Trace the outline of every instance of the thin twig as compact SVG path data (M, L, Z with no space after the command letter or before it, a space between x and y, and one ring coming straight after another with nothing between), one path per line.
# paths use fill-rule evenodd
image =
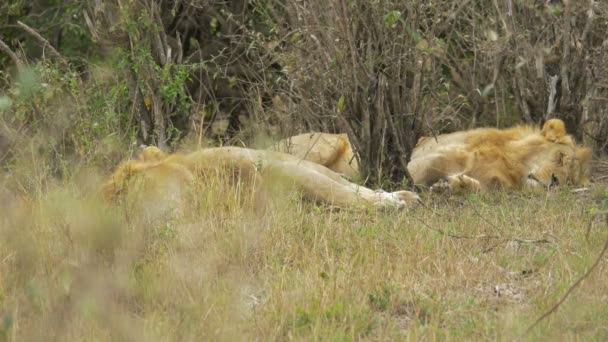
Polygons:
M508 238L507 237L508 241L512 241L520 243L553 243L553 242L547 239L524 239L512 238ZM488 219L486 218L473 206L472 208L475 214L479 217L484 221L495 229L502 232L503 230L497 225L493 223Z
M475 206L470 207L472 208L475 214L485 222L496 230L502 232L503 230L495 224L485 217L479 212Z
M322 135L321 134L317 134L317 136L314 142L313 142L305 153L303 157L298 161L298 164L305 160L313 148L316 146L320 139ZM312 135L315 133L311 133L311 137L312 139ZM291 146L291 141L289 141L289 143ZM290 146L289 145L288 150L289 152L289 147L292 147ZM290 139L292 138L287 138Z
M468 6L471 1L472 0L465 0L457 7L459 8L453 8L456 6L453 6L450 12L451 12L447 17L441 24L440 28L436 31L440 34L452 28L452 23L459 15L462 10Z
M542 244L549 243L547 244L554 243L547 239L529 239L513 238L496 235L483 234L475 236L460 235L452 234L438 228L433 227L419 218L411 216L416 220L422 224L426 228L439 233L445 236L460 239L492 239L499 240L502 242L515 242L523 244ZM479 217L492 226L496 229L500 230L497 226L486 219L477 212L476 212ZM421 202L419 202L421 206L429 210L433 211L433 213L438 214L435 210L432 209L428 206Z
M510 241L517 242L523 244L527 243L530 244L550 244L554 243L554 242L547 239L525 239L511 238L507 238L509 239L504 241Z
M432 226L420 219L414 216L412 216L415 220L422 224L422 225L428 229L439 233L442 235L454 238L461 239L477 239L486 238L501 239L501 237L497 236L482 234L483 235L473 236L458 235L450 233L449 233L441 229L432 227Z
M586 232L585 234L585 238L588 242L589 235L592 228L594 219L598 217L598 216L607 215L608 215L608 211L602 211L604 212L597 213L591 216L591 217L587 226ZM608 221L608 216L607 219Z
M525 330L523 334L518 337L521 339L527 335L542 321L549 316L554 313L569 296L573 291L576 288L581 284L583 280L587 278L598 265L602 259L604 255L608 249L608 237L602 250L593 264L586 273L582 276L569 288L561 299L547 311L541 316L531 325ZM603 214L608 214L608 212L604 212ZM593 220L593 217L590 219ZM608 222L608 215L607 220Z

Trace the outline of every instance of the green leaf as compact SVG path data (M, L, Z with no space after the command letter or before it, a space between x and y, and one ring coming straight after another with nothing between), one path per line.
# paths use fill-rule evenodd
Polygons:
M341 113L343 111L344 107L344 97L343 95L339 98L337 107L338 113Z
M392 28L396 27L397 22L401 19L401 12L397 10L387 12L384 18L385 23L386 27Z
M420 34L417 33L417 32L413 32L412 31L411 36L415 43L419 43L420 42L422 38L421 38Z
M295 32L291 37L291 39L290 39L292 43L294 43L300 40L301 36L301 33L299 32Z

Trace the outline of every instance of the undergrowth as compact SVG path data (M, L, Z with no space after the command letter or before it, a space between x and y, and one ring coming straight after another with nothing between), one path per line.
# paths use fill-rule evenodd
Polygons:
M599 184L583 195L572 194L569 189L456 197L424 195L424 205L397 212L338 210L302 201L296 193L270 196L261 210L245 187L238 190L221 181L196 191L194 199L183 212L160 211L161 215L139 215L136 207L112 206L98 200L94 190L101 178L89 169L63 179L34 184L28 196L11 189L19 177L6 177L2 193L3 213L0 226L0 334L6 340L42 339L211 340L396 340L489 340L518 338L531 323L554 304L592 264L608 236L604 222L595 214L606 209L606 188ZM604 340L608 335L608 277L605 260L555 313L526 336L531 340ZM30 164L27 172L38 173L40 165Z

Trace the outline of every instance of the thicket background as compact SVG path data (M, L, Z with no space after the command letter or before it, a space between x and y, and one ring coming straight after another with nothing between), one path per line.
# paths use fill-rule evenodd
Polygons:
M6 166L24 153L40 150L52 173L61 175L63 160L78 160L109 167L125 156L125 147L151 143L170 149L225 143L257 144L262 135L277 138L312 130L348 133L371 180L402 181L409 153L419 136L479 126L506 126L523 122L538 124L550 117L563 118L577 139L593 146L597 155L608 151L608 3L601 1L536 1L500 0L429 1L339 0L317 1L284 0L218 1L87 0L11 0L0 3L0 159Z
M0 341L41 340L335 340L608 340L608 277L603 216L608 208L608 192L601 182L579 193L568 188L444 197L421 192L425 206L395 212L336 210L278 192L268 197L267 210L256 210L254 193L233 183L229 176L194 186L196 194L179 216L164 210L165 201L134 201L117 206L98 201L99 185L117 163L138 151L140 144L155 144L172 151L224 144L264 147L273 140L306 131L348 132L373 183L402 183L409 152L419 136L479 126L508 126L523 122L539 124L548 117L562 117L579 140L593 147L597 158L608 152L608 1L472 0L450 1L313 0L215 1L89 0L1 0L0 11ZM548 311L552 314L532 330L527 329ZM570 296L558 309L551 309L566 294Z

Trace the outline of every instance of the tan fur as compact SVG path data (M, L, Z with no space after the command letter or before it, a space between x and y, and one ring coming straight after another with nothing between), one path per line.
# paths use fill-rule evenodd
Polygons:
M589 149L575 144L571 136L567 135L562 120L552 119L547 122L541 131L529 126L519 126L502 130L491 128L482 128L420 139L414 151L408 169L416 184L432 185L441 180L446 180L452 190L465 190L484 191L497 188L517 189L529 184L545 185L562 184L583 185L588 182L588 176L591 153Z
M143 148L140 158L142 161L151 162L157 162L162 160L166 158L167 156L165 153L158 148L154 146L148 146Z
M192 153L166 155L154 147L148 147L143 152L140 159L127 161L120 165L103 188L104 195L111 200L123 197L130 192L143 188L145 194L149 192L158 193L180 193L192 188L194 183L203 183L213 177L217 177L218 173L235 175L242 179L250 180L255 184L271 185L278 180L286 181L301 191L309 198L342 207L359 206L385 207L389 206L402 207L408 202L414 202L420 200L415 193L404 191L389 193L382 191L374 191L347 181L339 174L322 165L281 152L232 147L207 148Z
M545 122L541 131L541 135L551 142L570 145L574 146L574 142L571 136L567 135L565 125L563 121L559 119L550 119Z
M302 159L310 161L324 166L351 179L356 179L359 175L359 167L357 159L354 154L351 144L346 134L334 134L313 132L298 135L285 139L275 145L274 150L290 154Z

